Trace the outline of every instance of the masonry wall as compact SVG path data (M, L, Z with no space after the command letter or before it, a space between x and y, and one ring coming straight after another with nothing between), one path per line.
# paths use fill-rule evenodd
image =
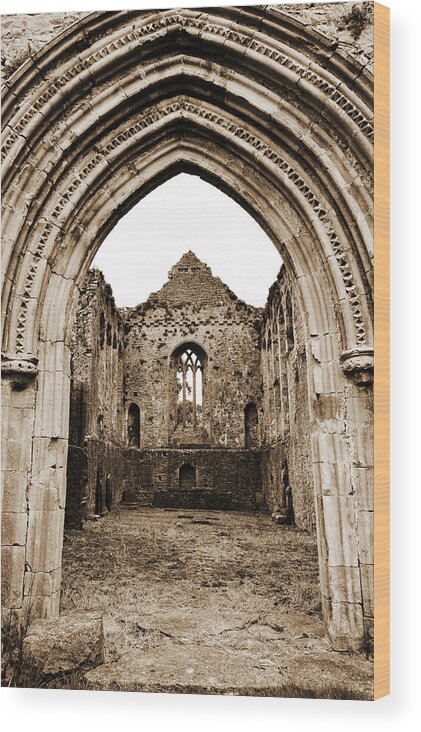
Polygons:
M127 494L140 505L168 506L232 510L255 509L261 502L261 455L259 451L199 448L184 449L127 450L124 455L124 487ZM192 466L196 472L196 486L187 489L180 482L180 469L185 465Z
M173 444L186 445L194 444L228 448L243 448L245 444L244 410L249 402L260 404L261 390L260 353L259 346L261 311L239 300L219 278L213 277L209 268L189 251L171 271L168 281L159 292L152 294L144 304L126 311L125 396L127 403L136 402L141 410L141 449L152 449ZM194 435L188 431L183 432L176 422L177 395L175 370L171 359L174 351L181 343L198 343L207 355L203 378L203 422Z
M90 515L104 512L121 498L121 485L122 447L125 434L124 385L124 325L113 298L111 289L98 270L90 270L81 293L73 331L71 369L71 395L69 429L69 444L67 478L66 521L67 526L81 526L83 519Z
M172 505L223 508L255 508L261 501L261 461L258 416L261 411L260 329L261 311L242 302L190 251L172 268L162 289L136 308L117 310L110 289L99 270L89 272L81 294L73 332L71 395L66 523L80 528L87 517L104 513L122 500L124 492L135 496L139 505ZM173 357L174 349L186 342L199 346L203 355L203 400L201 422L196 428L180 426L177 405L176 364ZM180 490L179 469L185 462L195 466L198 481L192 491ZM139 433L135 440L130 414L133 407L140 409ZM252 411L249 433L246 439L245 408Z
M263 405L262 438L264 447L262 464L264 497L270 511L282 513L300 528L308 530L315 530L314 494L310 452L310 427L308 398L306 338L303 321L293 289L283 266L276 281L270 290L262 322L261 357L263 384Z
M190 251L171 270L166 284L137 308L116 310L111 290L98 270L89 272L79 303L73 337L70 436L66 524L79 527L87 516L111 510L128 491L142 505L205 505L223 508L255 508L262 496L269 511L279 512L302 529L315 530L314 495L310 456L310 425L307 387L306 336L297 300L283 266L270 292L264 312L241 301ZM204 353L202 422L196 429L180 427L177 421L177 387L172 353L185 342L200 346ZM197 480L193 491L180 491L179 468L184 462L196 467ZM130 448L129 405L137 405L140 411L138 445Z

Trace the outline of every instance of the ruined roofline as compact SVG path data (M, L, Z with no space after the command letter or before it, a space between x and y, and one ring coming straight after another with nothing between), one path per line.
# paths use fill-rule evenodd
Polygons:
M282 262L276 278L270 286L268 292L266 303L263 309L262 307L263 319L267 316L268 309L269 309L279 289L280 282L285 278L286 268L284 262Z
M187 277L190 278L196 275L195 269L203 273L214 282L215 286L221 288L230 301L234 302L239 306L259 316L263 314L264 308L251 305L237 296L234 292L220 277L213 275L212 271L209 265L201 260L192 250L187 250L170 269L168 273L168 279L159 290L151 293L146 300L134 306L119 308L126 313L133 312L140 312L148 309L153 305L160 305L164 307L168 307L168 303L164 296L165 288L174 283L179 278ZM186 267L186 271L182 270Z
M112 310L119 313L120 309L116 304L112 287L106 280L102 270L96 267L93 267L89 269L83 285L82 289L91 289L96 292L100 286L104 291L106 299L109 300Z

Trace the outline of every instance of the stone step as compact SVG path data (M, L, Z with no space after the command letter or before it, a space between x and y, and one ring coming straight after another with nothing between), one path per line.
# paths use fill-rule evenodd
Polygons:
M365 660L330 651L307 651L304 663L302 653L294 655L286 642L276 655L268 646L266 655L253 649L222 647L218 645L198 645L187 640L185 643L170 641L154 648L132 650L122 655L119 660L101 665L85 673L85 679L90 689L115 691L119 690L145 692L234 695L239 696L303 696L321 698L341 698L371 698L369 690L372 678L371 667Z
M213 647L199 647L188 644L184 646L174 643L160 648L137 650L126 653L118 661L101 665L84 676L90 688L96 690L125 690L145 692L246 695L266 694L271 691L274 696L281 685L282 679L277 665L268 659L256 659L242 651L228 651Z

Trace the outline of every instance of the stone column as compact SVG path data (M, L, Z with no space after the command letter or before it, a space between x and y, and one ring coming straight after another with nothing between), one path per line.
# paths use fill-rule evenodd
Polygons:
M31 471L32 447L36 391L37 359L29 354L2 354L2 408L3 420L2 443L2 602L3 612L14 610L18 615L22 612L24 592L24 579L26 563L26 546L29 516L29 484Z
M3 403L5 407L3 505L3 608L16 610L25 622L29 614L41 617L58 615L59 606L66 481L68 420L70 381L70 350L60 341L52 343L43 343L40 349L40 362L30 355L24 358L8 356L3 357Z
M368 566L373 539L370 524L369 496L373 492L368 483L364 483L365 497L355 478L355 470L359 470L362 456L359 444L362 440L365 444L364 451L372 450L371 439L361 419L361 408L366 400L365 394L359 394L354 383L349 383L350 372L347 368L347 356L341 357L343 373L340 364L322 362L315 370L316 377L314 407L316 421L312 438L313 470L314 475L322 603L327 632L334 650L360 650L367 641L367 626L364 620L364 607L369 607L369 598L373 592L368 570L362 566L362 558ZM352 375L358 380L365 380L369 367L368 363L358 363Z

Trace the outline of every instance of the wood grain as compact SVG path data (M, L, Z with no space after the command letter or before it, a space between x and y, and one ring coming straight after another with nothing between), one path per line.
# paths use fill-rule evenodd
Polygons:
M375 134L374 154L375 254L375 366L374 411L375 418L374 445L375 462L374 479L375 490L374 507L374 699L390 694L390 468L390 260L390 59L390 9L374 2L374 112Z

